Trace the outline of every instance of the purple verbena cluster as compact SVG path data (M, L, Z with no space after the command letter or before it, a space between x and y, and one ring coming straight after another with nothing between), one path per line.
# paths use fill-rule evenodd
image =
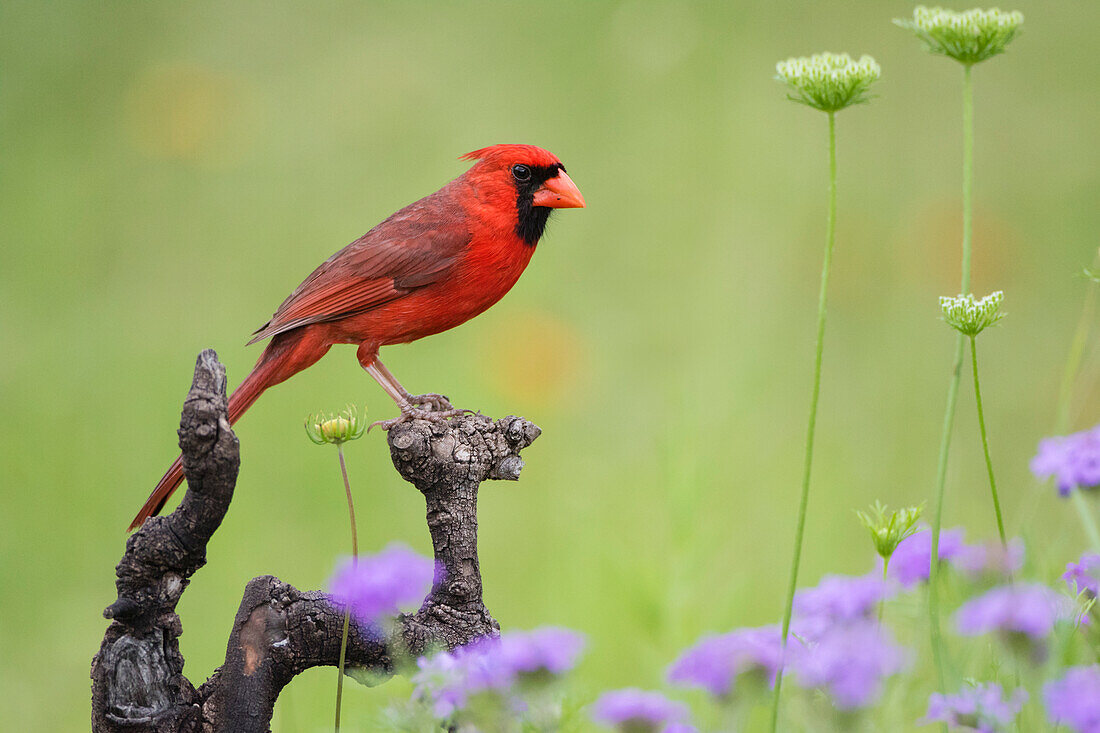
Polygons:
M340 607L350 606L352 614L359 622L366 624L374 623L383 617L397 615L400 606L420 603L430 589L436 572L434 561L418 554L402 544L392 544L376 555L345 559L338 567L329 584L330 594L335 604Z
M790 665L794 671L796 679L802 686L825 690L839 709L851 709L863 707L875 701L881 692L886 678L903 670L909 663L910 655L904 648L896 644L887 630L873 620L863 620L858 622L838 625L814 641L805 644L789 643Z
M959 632L964 635L976 635L993 632L1024 635L1035 641L1041 641L1050 634L1056 621L1072 616L1067 599L1045 586L1033 583L1018 583L994 588L962 605L956 613L956 624Z
M921 723L943 722L953 729L963 728L981 733L995 733L1006 730L1013 722L1029 697L1025 689L1016 689L1008 699L1004 698L1002 687L995 683L966 686L956 694L950 695L934 693L930 696L927 714Z
M584 647L584 637L567 629L548 627L527 632L508 632L497 638L485 637L451 652L443 652L418 660L419 671L412 677L417 686L417 696L430 702L437 717L446 718L466 706L469 697L478 693L493 691L509 696L517 683L528 681L548 681L571 670L575 665Z
M1037 454L1033 458L1030 464L1031 471L1039 478L1055 477L1058 491L1063 496L1067 496L1075 488L1093 488L1100 485L1100 423L1090 429L1069 435L1044 439L1040 441Z
M1043 687L1043 695L1049 719L1056 725L1065 726L1070 730L1079 733L1100 733L1100 665L1083 666L1070 668L1062 678L1048 683Z
M591 713L593 720L621 731L629 731L633 733L687 733L693 730L687 723L689 715L687 706L682 703L671 701L660 693L632 688L626 688L607 692L601 695L592 706Z
M680 656L668 669L668 679L672 684L703 688L719 699L734 694L737 677L743 674L757 674L773 684L781 659L779 627L773 626L767 627L739 629L725 634L705 636Z
M1066 571L1062 576L1069 586L1071 590L1077 593L1085 593L1094 598L1100 595L1100 554L1087 552L1082 555L1077 563L1067 563Z

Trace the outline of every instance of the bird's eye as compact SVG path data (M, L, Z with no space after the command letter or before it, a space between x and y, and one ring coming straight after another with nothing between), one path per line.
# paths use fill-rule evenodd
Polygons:
M530 181L532 174L530 167L522 164L517 164L512 167L512 174L515 179L520 182Z

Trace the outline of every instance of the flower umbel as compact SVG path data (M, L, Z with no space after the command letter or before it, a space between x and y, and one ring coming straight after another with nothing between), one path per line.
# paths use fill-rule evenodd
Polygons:
M857 516L870 533L877 553L886 561L892 556L899 543L917 532L916 525L924 509L924 504L887 512L887 507L876 500L867 512L856 510Z
M963 728L988 733L1007 730L1029 697L1025 689L1019 688L1005 701L1000 684L990 683L964 687L960 692L953 695L934 693L930 696L926 717L919 723L943 722L953 729Z
M852 105L869 101L867 90L872 83L879 79L881 72L879 66L872 57L865 55L855 62L846 54L821 53L810 57L791 58L776 64L777 80L784 81L794 93L787 96L791 100L827 112L835 112Z
M995 8L985 10L975 9L959 12L936 7L917 6L914 10L912 19L895 19L895 24L913 31L932 53L947 56L969 66L1004 52L1005 48L1019 33L1020 27L1024 19L1022 13L1015 11L1008 12Z
M311 414L305 422L305 429L310 440L318 445L329 444L339 445L359 438L366 433L367 426L365 420L361 417L357 408L349 404L343 411L334 415L327 415L323 413Z
M954 297L940 296L940 304L944 320L956 330L967 336L975 336L988 327L996 323L1006 315L999 310L1004 297L1003 291L997 291L977 301L969 294Z

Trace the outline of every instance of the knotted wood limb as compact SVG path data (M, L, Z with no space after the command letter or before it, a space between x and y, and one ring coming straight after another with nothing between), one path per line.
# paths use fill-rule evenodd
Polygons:
M268 731L278 693L295 676L309 667L338 664L343 614L321 591L300 591L272 576L255 577L247 584L229 638L225 663L197 690L185 676L177 640L183 629L175 608L192 575L206 562L206 545L228 510L239 466L239 444L228 423L225 369L208 349L198 357L193 383L184 405L179 433L188 487L184 499L172 515L150 519L126 541L126 550L116 570L118 599L103 612L112 621L92 662L92 727L94 731L198 732L203 731ZM517 480L523 464L519 454L541 433L536 425L512 416L497 421L478 415L438 423L415 421L396 426L387 434L392 458L397 470L423 493L435 557L444 570L417 613L400 616L393 632L402 639L387 638L381 629L353 625L349 636L348 665L387 675L393 672L391 649L404 649L416 656L431 647L453 648L498 630L498 625L484 606L477 550L476 498L480 483L487 479Z

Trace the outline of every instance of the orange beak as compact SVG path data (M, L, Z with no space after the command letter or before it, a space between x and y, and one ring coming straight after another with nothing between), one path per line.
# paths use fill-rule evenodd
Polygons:
M565 171L561 170L556 176L545 181L541 187L535 191L533 198L533 206L553 208L585 208L584 198L578 188Z

